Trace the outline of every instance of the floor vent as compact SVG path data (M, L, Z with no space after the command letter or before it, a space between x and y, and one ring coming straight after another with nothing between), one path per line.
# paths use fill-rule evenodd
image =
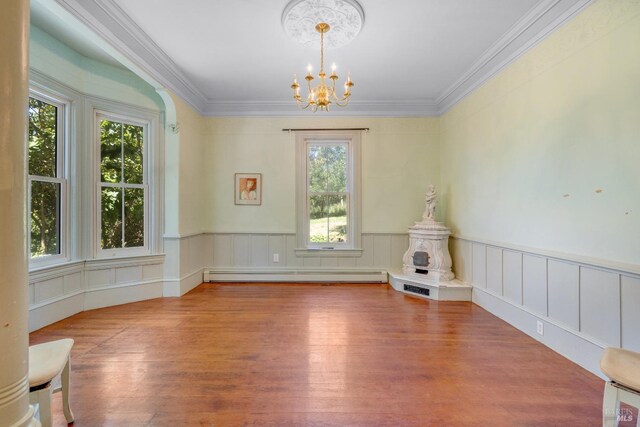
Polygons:
M404 285L404 290L407 291L418 294L422 295L429 296L430 291L431 290L411 285L405 284Z

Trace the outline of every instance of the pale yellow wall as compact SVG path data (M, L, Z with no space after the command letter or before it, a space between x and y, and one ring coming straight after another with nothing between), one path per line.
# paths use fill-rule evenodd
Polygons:
M322 118L310 113L309 117L289 118L206 118L203 180L206 191L202 194L205 214L204 230L220 232L256 232L295 233L295 137L293 133L282 132L282 128L338 128L367 127L371 130L362 136L362 231L366 233L378 232L403 233L414 221L419 220L424 209L423 195L429 183L439 184L438 122L436 118ZM263 204L259 206L235 206L233 195L234 173L263 173Z
M461 102L441 119L442 181L447 222L458 235L623 263L640 264L640 83L640 2L632 0L599 0Z
M167 144L178 142L179 172L178 176L179 212L179 230L180 236L203 232L203 219L206 215L203 211L203 199L209 196L205 175L204 138L203 130L206 119L178 97L172 94L179 130L176 141L170 142L168 139ZM176 176L175 171L166 170L168 180ZM175 147L167 147L168 156L175 151ZM167 158L167 165L175 164L175 159Z

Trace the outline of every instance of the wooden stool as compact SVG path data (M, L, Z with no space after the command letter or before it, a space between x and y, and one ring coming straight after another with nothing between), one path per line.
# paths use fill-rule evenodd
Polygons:
M63 412L68 423L72 423L74 419L69 404L70 353L74 343L73 339L68 338L32 346L29 347L29 372L30 404L39 404L40 421L43 427L51 427L51 393L62 390ZM52 380L61 373L61 387L52 390L51 385Z
M605 385L603 404L603 426L617 426L619 421L631 421L633 417L633 413L622 413L620 410L620 402L633 406L640 409L640 354L632 351L616 348L606 348L601 358L600 365L602 372L611 379ZM636 414L636 425L640 427L640 414Z

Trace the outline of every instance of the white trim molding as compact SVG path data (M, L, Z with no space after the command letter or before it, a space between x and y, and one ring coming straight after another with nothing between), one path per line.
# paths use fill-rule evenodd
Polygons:
M208 282L310 282L314 283L319 282L368 283L388 283L388 276L386 271L366 269L332 269L276 268L219 268L208 268L204 269L203 281Z
M640 322L640 312L636 309L640 304L640 275L635 268L622 268L583 257L465 238L451 237L450 243L456 277L473 286L472 301L572 361L595 374L604 378L599 369L599 360L603 349L610 346L640 351L640 336L637 332L637 326Z
M170 89L204 116L293 116L306 114L296 109L294 104L283 100L259 101L233 101L207 98L202 89L187 77L164 51L112 0L97 0L86 2L79 0L55 0L56 5L105 41L118 53L162 85ZM454 83L435 99L412 100L402 99L381 102L375 101L352 102L350 111L340 111L340 116L379 116L384 117L437 116L444 113L477 88L593 2L595 0L541 0L535 7L475 61Z

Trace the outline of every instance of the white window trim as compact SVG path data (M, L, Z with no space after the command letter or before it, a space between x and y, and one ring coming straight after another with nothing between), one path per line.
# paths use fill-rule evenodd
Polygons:
M297 247L295 251L297 256L348 256L357 257L362 255L361 242L361 131L298 131L296 135L296 211L297 233ZM334 244L329 248L327 244L309 245L308 197L307 148L309 143L324 143L337 142L347 143L348 147L349 172L348 179L349 193L348 224L350 224L348 232L348 243L342 244Z
M46 177L34 175L28 175L27 218L27 236L29 259L29 268L38 268L68 262L70 258L70 223L69 216L70 210L69 191L71 131L71 121L70 117L71 101L41 88L33 88L29 89L29 97L42 101L57 107L57 127L56 131L57 141L57 177ZM31 185L33 181L56 183L60 184L59 235L59 245L60 253L53 255L45 255L35 258L31 256Z
M108 103L98 106L94 104L92 119L93 165L94 186L93 195L95 209L93 225L94 258L107 258L149 255L157 251L157 242L159 234L153 233L157 220L153 205L157 203L157 199L154 188L159 180L155 179L154 166L159 146L155 149L151 148L157 137L157 124L159 120L157 115L140 114L141 112L116 103ZM114 184L101 182L100 173L101 152L100 147L100 129L98 122L103 119L117 121L144 127L143 156L143 184ZM144 188L144 247L127 248L101 249L101 191L103 187ZM113 111L125 111L116 113Z

